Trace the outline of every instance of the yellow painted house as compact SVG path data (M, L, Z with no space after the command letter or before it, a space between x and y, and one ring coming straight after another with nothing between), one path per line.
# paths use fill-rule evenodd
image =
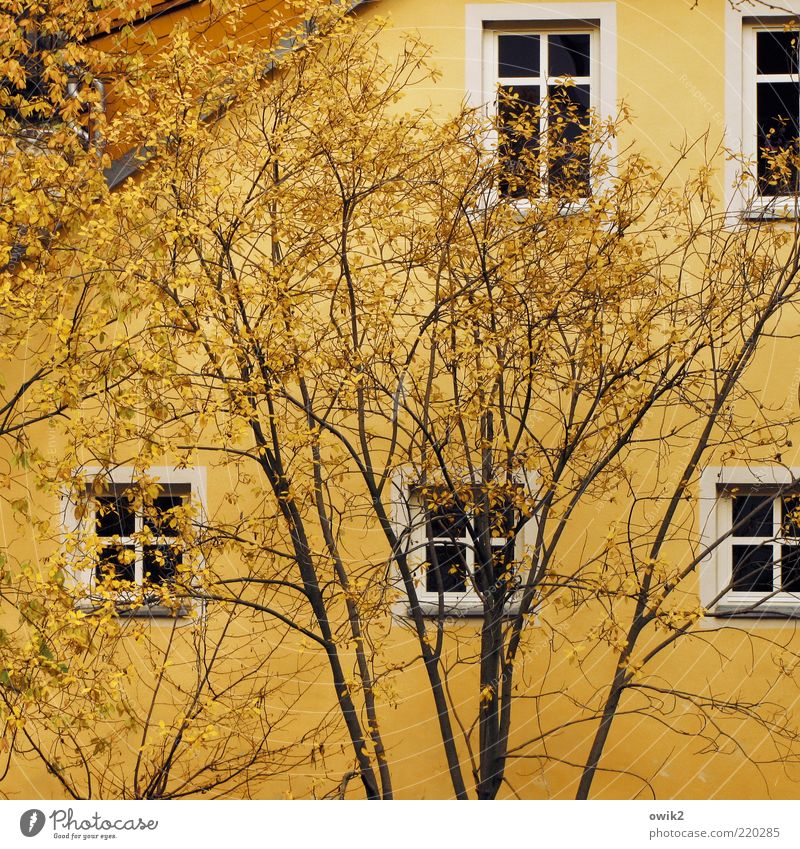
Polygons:
M53 344L88 365L59 371L59 414L27 423L28 444L5 430L4 568L25 578L20 590L4 589L0 646L1 791L9 798L795 798L800 790L800 494L797 137L800 133L800 1L652 0L493 2L369 0L297 29L306 11L266 0L244 5L234 40L243 51L234 97L191 108L197 88L226 92L221 73L201 83L202 54L232 39L224 13L205 2L162 3L147 17L98 36L93 48L175 59L174 110L153 95L153 123L129 149L113 126L139 105L103 79L111 143L97 166L109 190L92 216L67 229L37 272L72 281L57 309L91 328L84 337L57 321L6 356L10 384L35 374L28 362ZM9 282L38 280L20 255L0 271ZM186 23L189 45L171 54Z

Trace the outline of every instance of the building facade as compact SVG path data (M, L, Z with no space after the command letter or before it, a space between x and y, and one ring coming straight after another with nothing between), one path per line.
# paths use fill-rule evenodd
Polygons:
M100 165L108 188L96 229L80 219L40 264L86 286L88 332L44 331L42 346L62 344L75 382L56 416L24 423L35 451L6 434L15 469L3 518L9 561L28 583L9 599L4 719L10 755L3 788L10 797L178 798L206 793L225 797L586 798L793 798L798 783L798 507L797 137L800 133L799 4L606 0L480 3L371 0L332 17L317 9L310 21L273 3L245 5L237 24L239 61L201 84L205 45L218 62L233 24L198 3L164 5L151 18L95 39L93 50L139 54L186 86L152 90L152 128L117 134L114 123L139 114L145 83L125 88L106 77L109 146ZM38 591L56 618L19 615ZM57 304L63 316L83 297L72 287ZM29 284L24 257L2 272ZM15 352L9 372L31 374L30 363ZM194 113L196 86L213 94Z

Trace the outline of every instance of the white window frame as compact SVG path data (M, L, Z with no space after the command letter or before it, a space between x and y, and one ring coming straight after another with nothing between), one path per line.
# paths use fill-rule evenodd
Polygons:
M590 106L601 120L613 119L617 113L617 51L616 2L568 2L559 4L530 3L467 4L465 8L466 50L465 81L467 105L491 115L495 114L497 95L497 36L505 34L557 34L561 32L585 32L590 34ZM605 152L612 159L616 151L616 140L610 139ZM531 199L517 198L512 201L520 207L530 206ZM493 147L497 144L497 133L493 131L487 142ZM600 189L590 173L592 192Z
M800 468L758 467L709 467L702 472L700 488L701 547L711 550L700 564L700 602L717 626L724 618L791 619L800 617L800 593L772 592L737 592L725 591L731 582L732 568L732 545L747 544L747 538L731 536L732 522L732 489L757 486L768 490L774 487L773 520L779 507L776 503L780 495L779 490L800 481ZM770 543L776 550L782 543L778 534Z
M442 606L440 611L440 593L425 590L426 571L423 567L427 560L426 551L429 543L424 522L424 507L415 497L415 492L419 487L418 480L410 470L402 469L395 473L391 486L391 512L393 528L398 539L403 542L403 549L411 569L414 573L417 597L423 615L436 617L442 613L448 617L475 617L484 615L483 603L468 574L465 593L447 592L441 594ZM535 515L531 516L514 539L514 560L520 561L531 555L535 546L538 527ZM410 615L409 601L398 568L393 565L393 583L403 599L393 606L393 613L404 618ZM533 471L520 475L519 483L527 493L534 493L537 476ZM474 553L471 537L467 542L467 568L471 571L474 564ZM514 613L516 607L513 597L508 604L509 615ZM491 543L500 543L506 539L492 537Z
M800 0L781 0L779 9L768 9L756 3L737 9L726 3L725 16L725 144L728 149L742 155L755 177L757 168L756 31L768 29L782 29L785 23L800 20ZM727 158L725 165L726 205L733 218L795 218L800 216L800 196L763 196L758 194L757 180L752 180L743 186L737 186L742 170L742 163L735 158Z
M170 487L188 487L190 503L196 512L198 521L203 522L207 514L207 477L205 467L179 468L165 466L153 467L143 470L128 466L122 466L111 469L93 466L79 469L75 475L81 486L88 487L99 478L109 487L118 488L130 485L143 478L152 479L168 492ZM62 498L62 522L65 533L80 548L82 538L94 535L95 511L79 511L78 504L66 493ZM108 599L93 595L93 589L96 581L95 568L91 566L83 569L73 568L68 575L76 593L78 609L91 610ZM183 599L181 605L177 610L160 604L146 603L140 606L127 606L127 599L120 598L120 615L140 617L162 617L187 616L199 607L189 599ZM135 580L138 587L143 585L142 565L137 559ZM136 529L140 530L141 516L136 514ZM125 544L125 538L121 538L120 545Z

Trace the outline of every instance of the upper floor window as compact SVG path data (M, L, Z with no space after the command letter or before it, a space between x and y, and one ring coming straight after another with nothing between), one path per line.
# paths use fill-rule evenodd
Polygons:
M16 136L30 141L45 140L55 128L62 126L73 132L85 150L91 145L102 146L99 117L105 110L105 87L100 78L94 75L84 66L75 64L69 57L75 46L64 32L41 32L36 29L34 20L28 20L28 27L21 30L23 37L20 52L5 51L4 59L14 72L0 78L0 123L7 123ZM14 43L9 37L9 45Z
M750 128L750 135L755 137L756 149L758 191L761 196L792 195L798 192L798 174L794 160L798 153L798 137L800 133L800 79L798 75L798 31L783 28L754 28L748 32L750 42L748 56L752 78L749 95L755 99L750 114L755 117L755 126Z
M501 162L496 194L524 202L526 198L554 196L569 205L600 189L606 177L614 174L616 143L614 132L585 132L591 115L604 124L617 118L617 3L610 0L567 0L563 2L521 2L466 3L465 9L465 76L467 103L475 108L488 110L493 122L493 140ZM589 173L590 161L603 161L603 166Z
M500 195L513 198L568 194L580 197L589 195L589 173L590 151L586 132L591 108L595 107L594 84L596 55L594 31L542 31L502 31L490 30L485 33L486 91L493 99L498 153L503 171L499 185Z

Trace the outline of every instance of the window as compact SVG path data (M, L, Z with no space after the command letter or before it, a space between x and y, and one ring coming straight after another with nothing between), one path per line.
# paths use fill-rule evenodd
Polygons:
M50 130L59 125L66 126L75 134L84 149L103 144L97 117L105 111L105 87L103 82L86 68L65 62L65 57L74 45L70 44L65 33L47 33L28 28L15 34L22 37L22 50L11 57L18 63L21 73L13 78L0 77L0 112L13 122L15 135L30 142L46 140ZM57 87L52 74L53 67L66 77L62 87ZM28 20L28 26L34 26L36 21ZM73 101L77 99L81 102L78 107Z
M794 160L800 152L798 137L800 130L800 41L797 22L800 11L800 0L787 0L771 8L758 9L758 17L746 14L746 9L729 9L726 14L725 104L726 147L743 155L727 157L724 178L729 187L727 201L731 210L745 217L796 217L798 213L798 175ZM742 172L752 177L742 183Z
M753 28L750 33L751 45L749 61L755 65L754 96L754 108L755 126L750 131L755 135L758 191L761 196L791 195L797 192L797 170L790 160L798 153L797 142L800 131L797 120L800 116L800 79L798 75L798 31L781 28Z
M498 190L502 196L517 198L546 194L573 194L580 197L589 194L589 146L584 137L592 104L593 48L593 32L490 32L486 34L490 43L486 52L492 59L488 79L495 84L488 90L494 93L498 152L504 173ZM545 147L544 156L539 155L542 143Z
M459 503L451 494L449 488L432 486L422 488L411 480L409 472L399 471L392 482L392 512L394 526L413 574L416 593L423 615L439 616L442 610L449 616L478 616L483 614L485 595L492 592L502 595L509 611L513 610L516 593L523 577L521 570L535 542L536 525L534 516L524 519L522 504L526 503L534 491L535 473L522 476L509 498L494 504L490 513L490 527L482 527L482 518L475 504L479 489L466 487ZM398 616L408 616L409 608L402 579L395 573L395 585L405 598L393 607ZM480 542L482 529L487 533L492 562L481 569Z
M120 612L136 615L167 615L175 612L174 596L180 595L186 579L180 573L191 564L190 548L195 518L202 505L205 478L201 470L156 470L162 474L135 477L132 472L117 469L112 473L98 472L83 479L78 489L67 502L67 526L75 567L73 571L82 593L81 606L92 606L102 603L113 593ZM177 612L187 612L187 606L182 601Z
M603 121L617 114L616 27L616 2L519 3L467 4L466 9L466 70L467 103L476 108L487 108L495 120L497 149L504 169L498 187L498 194L517 199L555 193L578 199L589 192L587 139L580 140L590 109ZM609 139L603 143L603 152L613 159L616 141Z
M731 512L730 563L731 573L730 592L737 594L770 594L783 592L800 593L800 526L798 522L799 495L742 494L738 493L727 497L725 507Z
M492 559L491 575L483 575L475 568L477 525L474 516L451 502L444 505L433 505L419 492L411 496L421 526L416 532L417 547L424 550L425 560L421 567L425 571L423 595L438 598L441 593L456 600L467 594L474 595L489 588L490 583L502 582L504 588L510 587L513 582L514 538L520 513L508 504L495 508L491 515L490 544Z
M66 39L63 33L49 34L33 31L24 32L24 50L13 55L24 76L24 83L18 79L0 78L0 106L7 117L15 120L22 124L48 123L52 119L53 106L48 93L53 82L45 77L46 64L53 63L58 53L63 51L66 46Z
M800 489L789 478L784 484L773 470L724 469L716 470L716 481L708 482L709 473L704 474L705 492L704 544L708 546L721 539L702 568L707 572L705 579L701 571L701 594L705 605L716 615L749 614L759 616L793 616L800 613Z
M190 488L186 485L171 485L162 489L166 494L157 495L148 503L142 503L142 495L129 485L112 485L103 491L107 493L93 497L94 530L99 546L99 556L95 571L95 582L99 584L109 580L133 582L137 585L160 585L173 581L182 562L181 525L185 522L190 498Z

